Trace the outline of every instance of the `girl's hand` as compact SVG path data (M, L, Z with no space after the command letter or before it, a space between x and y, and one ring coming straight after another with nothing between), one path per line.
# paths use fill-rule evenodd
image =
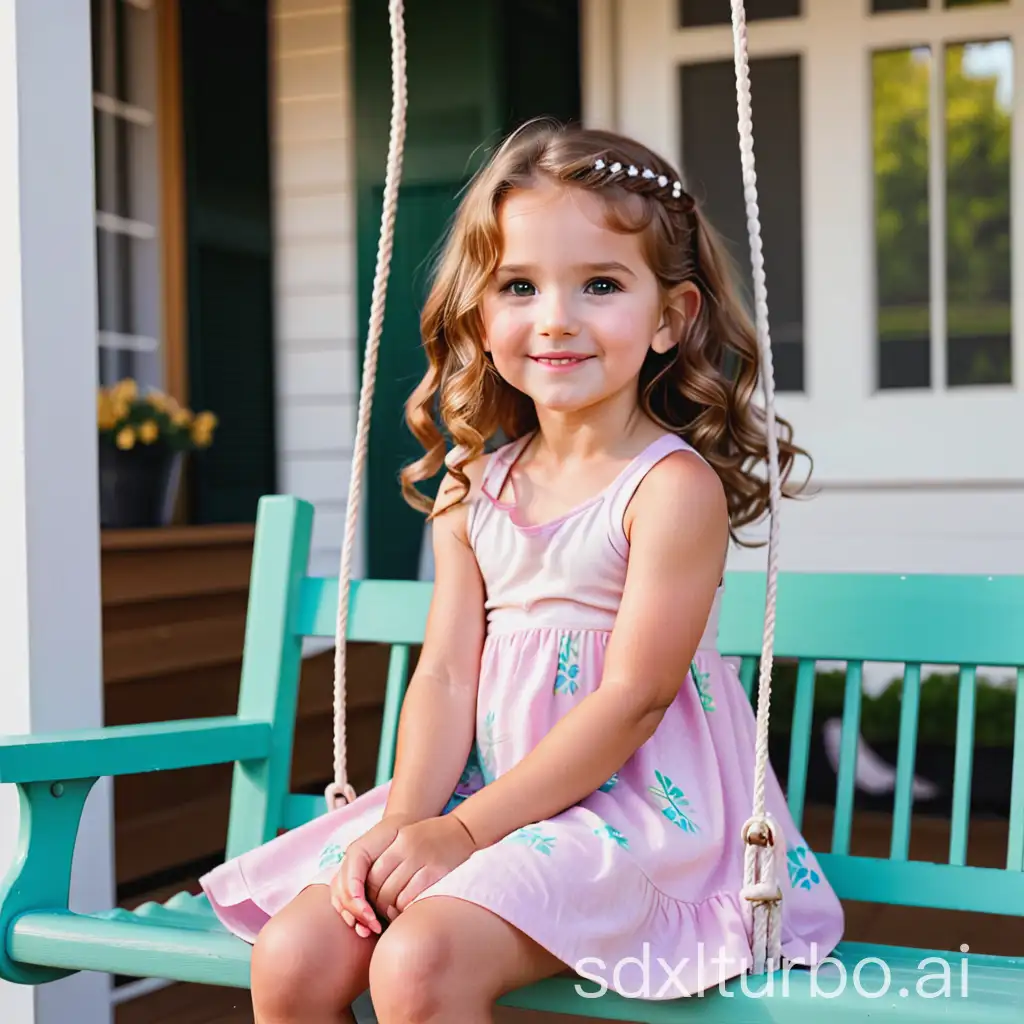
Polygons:
M388 848L377 858L366 879L367 894L382 914L391 921L419 894L469 858L478 849L470 834L454 812L404 825Z
M366 897L366 881L367 875L377 858L392 844L402 827L414 819L397 813L386 816L357 840L348 846L341 864L330 885L331 901L334 908L361 937L368 937L371 932L381 933L381 924Z

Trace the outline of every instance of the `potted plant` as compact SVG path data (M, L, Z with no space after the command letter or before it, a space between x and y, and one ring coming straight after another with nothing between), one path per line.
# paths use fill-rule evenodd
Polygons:
M218 418L210 411L195 413L158 390L141 393L134 379L126 378L97 392L97 417L99 436L99 459L100 525L105 528L155 527L168 524L171 520L185 456L190 451L207 448L212 442Z

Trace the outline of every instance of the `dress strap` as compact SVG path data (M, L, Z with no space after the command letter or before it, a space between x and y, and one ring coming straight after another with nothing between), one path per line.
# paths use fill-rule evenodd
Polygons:
M670 454L677 451L689 451L701 458L700 453L678 435L667 433L655 440L630 463L617 480L613 491L608 497L612 529L612 542L624 558L628 555L628 544L624 527L624 518L626 510L640 484L653 467Z
M521 437L500 447L493 452L484 470L481 481L481 490L497 504L513 466L533 437L533 433L529 432Z

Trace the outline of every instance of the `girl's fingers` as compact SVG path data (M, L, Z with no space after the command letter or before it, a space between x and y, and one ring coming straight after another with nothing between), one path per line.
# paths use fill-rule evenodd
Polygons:
M365 879L370 866L369 855L360 847L350 848L339 872L341 905L350 912L357 921L362 921L370 930L379 932L381 927L365 895Z
M422 867L412 875L408 882L397 896L393 905L396 911L396 915L404 910L418 895L443 876L438 872L427 867Z

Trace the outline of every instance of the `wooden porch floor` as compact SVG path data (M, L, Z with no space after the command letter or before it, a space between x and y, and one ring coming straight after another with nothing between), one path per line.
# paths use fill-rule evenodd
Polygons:
M965 942L972 952L1017 956L1024 947L1024 919L912 908L892 907L846 901L846 939L936 949L956 949ZM176 984L119 1006L114 1024L254 1024L247 991ZM1001 868L1006 862L1007 822L976 819L971 822L968 864ZM892 819L887 815L860 813L855 815L852 854L887 857ZM942 861L949 846L949 822L924 819L915 821L910 852L911 859ZM831 844L831 814L826 808L808 808L803 832L813 849L828 850ZM495 1018L496 1024L584 1024L589 1019L500 1008ZM372 1016L363 1015L358 1024L372 1024Z

